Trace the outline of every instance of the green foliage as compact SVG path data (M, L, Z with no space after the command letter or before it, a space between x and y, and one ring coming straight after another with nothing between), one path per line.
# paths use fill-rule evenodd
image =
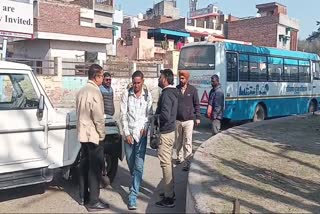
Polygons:
M311 35L309 35L309 36L306 40L309 42L311 42L315 40L320 40L320 25L320 21L317 21L317 26L319 26L319 29L318 27L317 31L313 31Z
M298 45L298 50L301 51L313 53L319 54L320 56L320 21L316 21L318 27L317 31L313 31L311 35L305 40L299 40Z
M300 51L312 53L320 54L320 39L316 39L318 40L309 41L305 40L299 40L298 45L298 50Z

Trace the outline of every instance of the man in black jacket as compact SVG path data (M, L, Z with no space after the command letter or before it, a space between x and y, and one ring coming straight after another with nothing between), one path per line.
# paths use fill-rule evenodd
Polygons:
M177 112L178 102L178 93L177 89L173 86L174 82L174 77L173 73L170 69L166 69L161 71L161 73L158 84L161 89L162 87L162 92L158 102L156 113L159 117L160 121L160 144L158 150L158 155L163 173L164 185L164 193L159 195L164 198L160 201L155 204L160 207L166 207L171 208L175 206L174 196L175 198L174 190L173 169L171 157L172 157L173 144L175 139L175 124Z
M197 89L193 86L189 84L189 79L190 75L188 71L179 71L179 84L177 88L179 92L178 101L178 109L176 125L176 149L177 157L176 164L180 164L184 158L184 161L183 171L188 171L190 167L190 160L192 156L192 138L194 123L194 119L197 127L200 123L200 107ZM183 148L183 151L180 150Z

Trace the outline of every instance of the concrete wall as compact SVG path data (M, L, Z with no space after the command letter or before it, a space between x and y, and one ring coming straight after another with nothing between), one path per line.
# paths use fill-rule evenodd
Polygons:
M84 55L86 51L94 52L98 52L98 60L102 62L106 60L106 45L102 44L81 42L63 41L55 40L26 40L12 43L13 45L13 58L42 59L40 60L47 59L51 59L55 57L60 57L64 59L71 59L74 61L84 61L85 57ZM43 66L47 66L44 63Z
M96 52L98 52L98 60L106 60L106 46L103 44L86 43L82 42L78 42L60 41L51 41L50 44L50 54L51 58L58 57L69 59L83 59L84 61L84 57L85 51Z
M155 28L158 28L161 24L166 22L173 21L174 19L170 17L160 16L156 16L152 19L148 19L141 21L139 21L138 25L147 26Z
M183 30L181 31L185 30L186 24L186 20L185 18L181 18L179 19L167 22L160 24L160 27L163 28L175 30Z
M139 60L150 59L154 58L155 49L154 46L154 41L153 39L141 38L133 38L132 41L132 45L128 46L122 46L119 42L117 45L117 55L118 57L127 58L133 60Z
M50 100L55 108L65 107L67 108L71 108L75 107L75 99L76 95L80 88L82 88L87 82L87 77L79 77L75 76L69 77L65 76L61 77L55 76L37 76L44 89L48 95ZM131 82L131 77L125 78L112 78L112 86L114 90L115 96L115 102L119 103L122 94L126 89L127 85ZM155 103L158 99L159 95L158 78L145 78L145 83L153 97Z
M285 42L279 39L279 35L287 35L286 32L286 27L281 25L278 25L277 32L278 36L277 39L278 37L277 43L277 47L280 48L290 50L290 40L291 38ZM290 37L290 32L289 35Z
M50 58L50 52L49 54L50 45L50 41L48 40L26 40L22 41L17 41L12 43L13 47L13 53L14 53L12 57L17 58L32 58L45 59Z
M95 11L94 19L95 23L99 23L106 24L111 26L113 21L112 14L103 13L99 11L100 12Z
M128 46L124 46L119 43L121 42L117 42L117 56L121 58L127 58L133 60L137 60L138 58L139 39L140 38L133 38L132 41L132 45Z

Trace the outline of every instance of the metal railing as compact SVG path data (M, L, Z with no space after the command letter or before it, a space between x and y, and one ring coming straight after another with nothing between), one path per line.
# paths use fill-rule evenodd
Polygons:
M132 63L131 63L128 61L106 61L105 63L104 61L103 67L104 71L106 71L110 73L113 77L125 77L129 78L131 76L133 67Z
M6 58L6 61L20 63L25 64L31 67L33 71L36 75L56 75L55 70L54 64L54 60L52 59L39 59L21 58Z
M95 0L95 3L100 4L111 6L113 6L113 0Z
M81 61L71 60L67 59L63 59L62 62L62 75L67 76L87 76L87 72L89 68L92 63Z
M148 78L155 78L159 77L160 71L160 69L159 64L151 63L137 63L136 65L136 69L141 71L143 72L145 77Z

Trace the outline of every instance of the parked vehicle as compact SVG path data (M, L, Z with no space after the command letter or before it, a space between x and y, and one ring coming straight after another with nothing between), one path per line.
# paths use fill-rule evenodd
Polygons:
M191 43L181 48L178 70L188 70L190 73L190 83L196 86L199 94L201 109L201 113L206 113L211 85L210 79L213 74L219 75L221 86L225 94L225 105L224 118L227 120L246 120L259 121L269 118L312 112L320 110L320 57L316 54L265 47L254 46L245 42L231 41L208 41Z
M61 167L67 177L71 167L77 164L81 146L77 139L76 122L76 116L75 109L55 109L51 103L40 83L29 66L16 63L0 61L0 140L1 144L0 155L0 189L5 189L40 183L51 182L54 170ZM113 120L111 116L105 116L106 138L104 143L106 164L106 170L110 180L112 181L116 175L118 164L118 158L123 159L122 144L122 140L118 124Z

